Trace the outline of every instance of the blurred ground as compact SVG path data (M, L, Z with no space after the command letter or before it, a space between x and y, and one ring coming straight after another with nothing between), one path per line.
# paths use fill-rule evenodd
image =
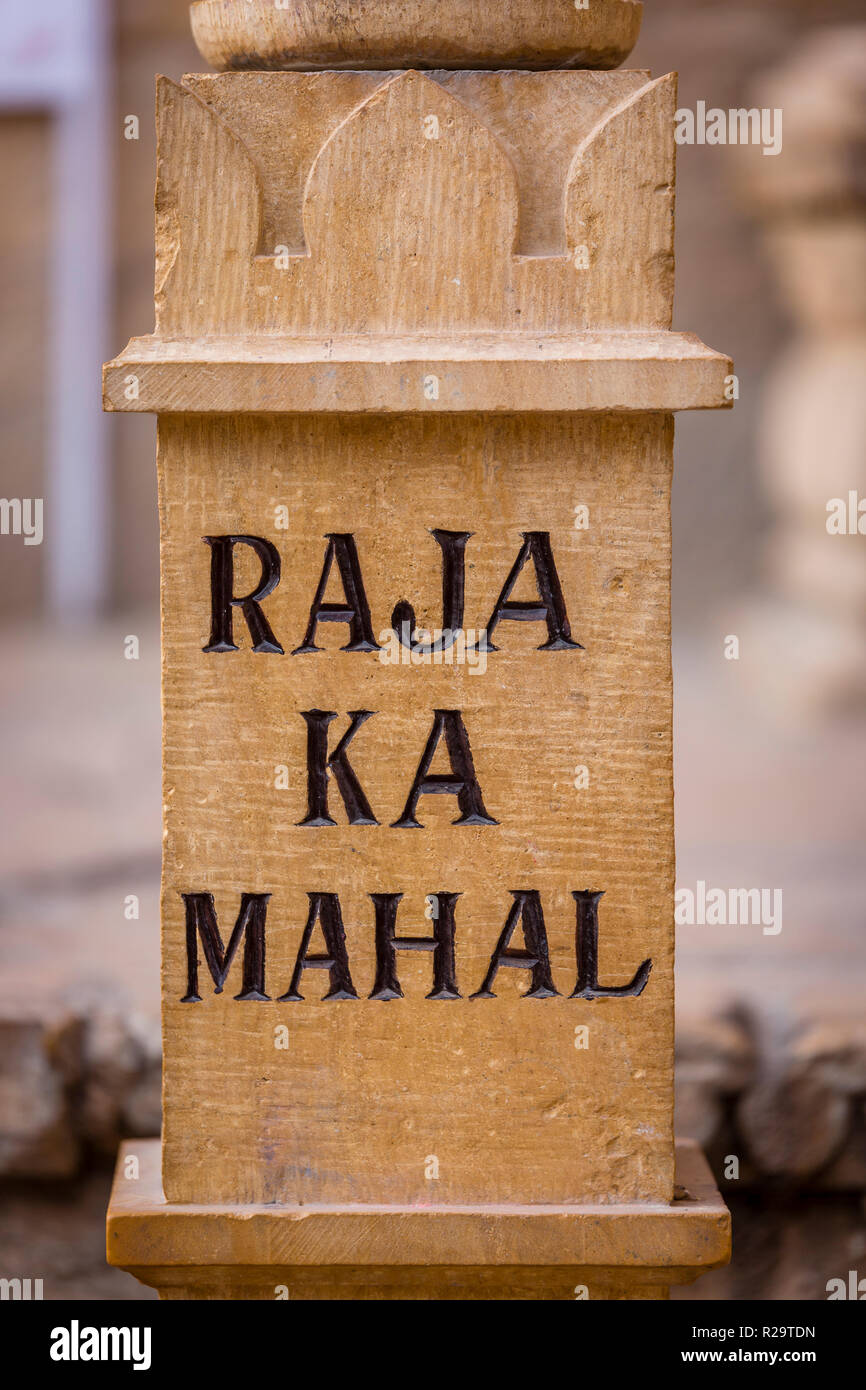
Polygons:
M4 714L0 743L7 820L0 843L1 999L52 999L75 1003L97 996L120 1007L158 1016L158 899L161 838L159 636L157 624L126 618L121 626L65 631L35 625L3 631L0 694ZM140 899L139 920L124 919L124 899L133 893ZM140 659L124 659L124 636L139 636Z
M681 926L677 927L678 1133L693 1134L705 1145L734 1217L733 1264L676 1296L701 1299L825 1299L828 1280L866 1269L866 1045L864 999L866 992L866 798L866 738L862 718L810 726L786 725L753 695L760 678L749 668L759 654L742 649L739 662L724 660L723 637L738 625L722 621L702 645L675 645L675 755L678 886L782 888L783 924L779 935L765 935L760 926ZM723 1181L730 1155L740 1160L740 1180Z
M678 885L693 888L700 878L709 886L782 888L784 908L782 932L766 936L759 927L678 927L680 1009L696 1013L734 999L752 1008L764 1029L829 1015L862 1019L866 956L866 853L866 729L861 718L805 725L783 723L779 712L753 699L750 664L758 654L743 649L739 662L723 658L724 634L737 629L720 622L703 645L675 645L675 755Z
M146 1288L125 1272L110 1268L105 1261L105 1217L110 1185L110 1171L103 1168L72 1182L53 1185L23 1183L0 1190L0 1255L4 1271L31 1271L18 1277L43 1278L45 1300L81 1300L106 1301L158 1299L155 1291Z

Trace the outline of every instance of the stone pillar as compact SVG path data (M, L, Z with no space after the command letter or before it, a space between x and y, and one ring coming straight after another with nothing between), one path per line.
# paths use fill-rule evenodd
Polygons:
M783 66L766 75L760 84L759 101L784 111L784 147L779 158L760 161L745 192L762 222L769 256L794 333L767 380L759 445L759 467L773 514L764 549L764 592L743 624L765 695L775 710L787 710L797 717L822 718L844 710L866 709L866 439L866 205L866 25L818 31L799 44Z
M574 6L383 3L200 2L192 10L201 52L228 72L159 83L157 329L106 367L106 407L158 412L164 666L164 1123L161 1159L138 1144L121 1156L108 1222L109 1258L172 1298L658 1298L728 1258L728 1216L698 1152L673 1142L673 838L669 597L673 410L724 406L731 363L689 335L672 332L675 78L612 69L635 41L641 6L617 0Z

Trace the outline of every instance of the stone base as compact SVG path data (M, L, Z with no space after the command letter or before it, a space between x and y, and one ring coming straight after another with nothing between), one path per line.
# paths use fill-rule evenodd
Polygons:
M671 1286L689 1284L702 1274L726 1264L730 1256L730 1217L699 1147L690 1141L677 1143L677 1198L671 1206L407 1207L369 1206L247 1206L167 1204L161 1193L159 1141L129 1141L121 1148L107 1218L107 1261L158 1290L162 1299L241 1300L310 1299L563 1300L656 1300L668 1298Z

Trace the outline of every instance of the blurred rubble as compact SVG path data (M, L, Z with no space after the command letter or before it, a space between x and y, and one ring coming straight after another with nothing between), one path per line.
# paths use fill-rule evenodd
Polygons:
M146 1137L160 1134L161 1051L158 1029L143 1019L98 1012L76 1015L44 1005L41 1011L22 1010L7 1000L0 1011L0 1180L12 1178L45 1179L68 1178L77 1175L84 1164L98 1156L113 1160L122 1137Z
M15 1177L64 1178L76 1173L81 1157L79 1127L76 1117L77 1091L82 1075L82 1020L64 1013L23 1016L7 1003L0 1018L0 1178Z

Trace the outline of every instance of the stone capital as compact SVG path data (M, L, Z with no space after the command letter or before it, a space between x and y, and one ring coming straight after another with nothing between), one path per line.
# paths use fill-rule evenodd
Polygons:
M332 0L198 0L191 7L193 33L200 52L213 67L224 70L427 69L492 69L615 68L626 59L638 39L643 6L636 0L544 0L510 0L508 4L474 0L351 0L335 5Z

